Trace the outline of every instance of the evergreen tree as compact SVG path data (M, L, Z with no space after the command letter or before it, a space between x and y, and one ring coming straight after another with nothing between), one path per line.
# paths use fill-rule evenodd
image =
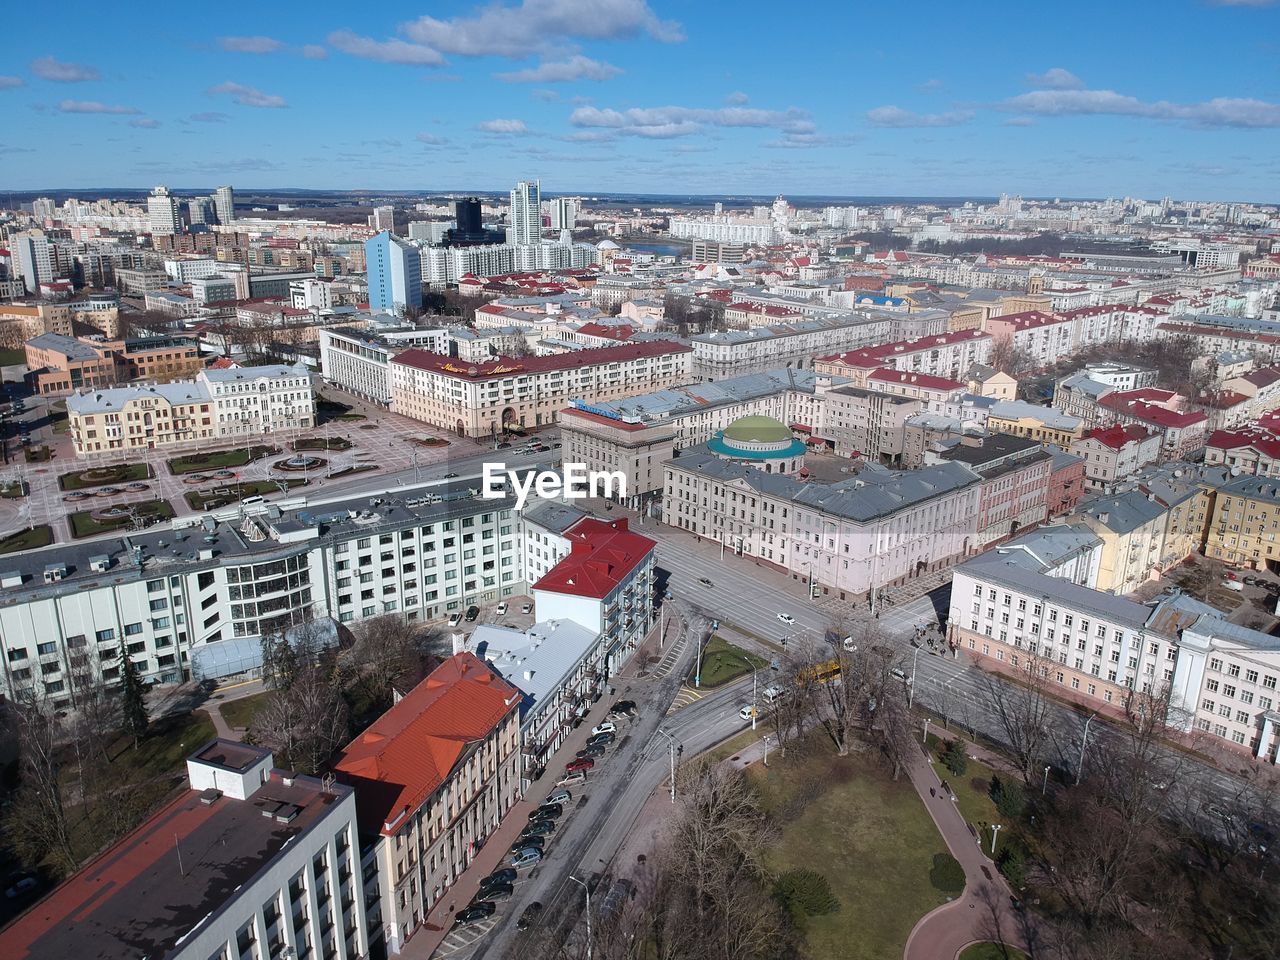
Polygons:
M277 690L285 690L291 686L298 670L298 660L297 653L282 632L266 633L262 638L263 680L266 687Z
M121 684L122 710L125 730L133 737L135 749L140 739L146 734L149 721L148 708L145 699L146 690L136 665L126 653L122 658Z

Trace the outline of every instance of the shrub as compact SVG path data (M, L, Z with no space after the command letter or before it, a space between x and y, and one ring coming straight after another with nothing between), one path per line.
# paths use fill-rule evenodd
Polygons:
M840 905L826 878L815 871L807 869L796 869L785 873L778 877L774 885L774 895L796 921L803 917L823 915L838 911Z
M953 776L962 776L967 770L968 759L963 741L957 739L948 742L942 756L942 763Z
M948 853L939 853L934 855L932 868L930 872L930 883L936 889L946 894L957 895L963 891L965 884L965 876L963 868L957 860Z
M1002 849L997 856L996 864L999 870L1014 889L1020 889L1025 885L1026 877L1026 868L1025 855L1020 845L1015 842L1011 842Z
M990 796L1001 815L1009 819L1018 819L1023 815L1026 805L1026 798L1023 788L1019 784L997 777L993 777L991 783Z

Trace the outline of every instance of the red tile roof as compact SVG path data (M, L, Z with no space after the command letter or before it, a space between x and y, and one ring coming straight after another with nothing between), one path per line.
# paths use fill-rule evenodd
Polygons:
M346 747L333 768L338 779L355 787L361 833L393 835L402 816L418 809L440 788L471 744L485 739L521 701L521 693L470 652L455 653Z
M900 341L838 354L815 358L819 361L872 368L883 366L893 356L929 350L948 345L991 338L991 334L975 329L971 329L923 337L913 340Z
M1098 402L1099 406L1166 428L1183 428L1206 422L1208 418L1202 413L1182 413L1161 405L1170 401L1177 394L1154 388L1145 388L1137 390L1112 392L1101 397Z
M958 390L962 391L966 389L966 384L946 378L921 373L880 369L869 375L868 380L917 386L930 389L951 391Z
M692 352L691 346L670 341L642 341L638 342L545 356L520 358L500 357L481 363L469 363L416 348L403 351L389 361L466 380L479 380L601 365Z
M571 552L536 583L533 589L599 599L603 599L613 592L625 578L651 554L656 545L653 540L630 531L627 518L607 522L588 517L578 521L563 534L571 543Z
M1130 443L1141 442L1153 435L1143 428L1135 425L1123 426L1119 424L1115 424L1107 428L1097 428L1086 432L1083 436L1083 440L1093 439L1117 451Z

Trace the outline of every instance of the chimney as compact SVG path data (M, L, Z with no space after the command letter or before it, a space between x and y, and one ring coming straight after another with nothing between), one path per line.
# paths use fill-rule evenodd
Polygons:
M451 635L451 640L452 654L456 654L466 651L466 637L464 633L460 632L453 632Z

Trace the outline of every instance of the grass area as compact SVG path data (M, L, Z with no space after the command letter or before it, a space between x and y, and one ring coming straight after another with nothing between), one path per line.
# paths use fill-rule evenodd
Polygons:
M335 471L327 476L331 479L361 473L368 472L380 469L380 466L376 464L360 464Z
M37 525L36 527L19 531L0 539L0 554L10 553L47 546L53 542L52 529L47 525Z
M62 475L57 479L60 489L70 491L123 483L149 480L150 476L149 466L144 463L128 463L124 464L74 471Z
M52 454L48 446L43 446L28 447L24 450L26 463L34 463L46 462L51 459Z
M714 762L719 762L735 755L761 739L766 735L772 735L769 727L761 725L754 731L748 729L732 737L708 753L707 757Z
M69 514L68 519L73 537L77 539L132 526L132 518L127 516L101 521L94 519L88 510ZM155 500L132 505L137 516L143 518L150 518L154 521L171 519L175 514L168 502L163 500Z
M229 701L220 705L220 712L228 724L234 728L248 729L257 713L265 703L266 699L270 696L270 692L264 692Z
M907 937L918 919L949 899L931 885L929 877L935 855L947 850L924 806L905 776L895 783L870 752L837 758L821 731L813 731L802 746L792 746L785 760L772 758L768 769L756 764L747 773L760 792L764 806L782 823L779 842L765 854L767 864L775 873L804 868L819 870L827 879L841 906L837 912L808 919L806 935L810 956L816 960L881 960L902 955Z
M232 482L214 487L207 491L189 491L184 494L184 499L193 510L215 509L233 503L250 496L269 494L279 492L279 485L273 481L254 481L238 483ZM303 485L304 480L291 478L284 481L290 488Z
M19 499L28 495L27 485L25 481L6 481L0 482L0 498L7 499Z
M302 451L349 450L355 445L344 437L311 437L300 439L292 444L294 451Z
M276 455L282 452L279 448L266 445L254 446L200 454L193 454L169 460L169 468L174 475L179 475L213 469L221 469L242 466L266 456Z
M930 754L930 761L939 778L947 781L953 792L959 812L975 831L980 829L981 825L1002 821L990 796L990 786L993 777L999 774L988 765L972 759L968 760L965 775L956 777L940 761L939 757L947 741L930 733L928 739ZM1007 779L1017 779L1011 774L1004 774Z
M700 680L700 687L704 689L716 688L751 672L751 667L747 661L756 668L765 667L769 664L764 660L729 642L718 635L711 636L703 651ZM694 671L698 668L695 662Z
M962 951L959 956L959 960L1028 960L1027 955L1015 947L1003 945L991 942L973 944Z
M0 350L0 366L8 366L22 364L26 364L25 349L8 349L6 350Z

